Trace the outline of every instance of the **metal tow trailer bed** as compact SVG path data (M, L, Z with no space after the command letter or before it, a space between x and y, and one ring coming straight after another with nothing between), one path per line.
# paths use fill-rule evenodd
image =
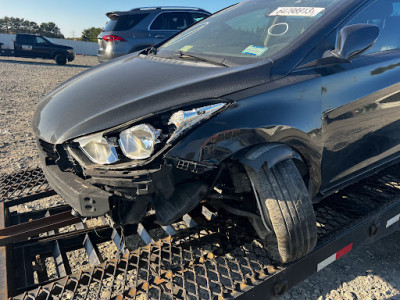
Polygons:
M154 223L154 214L149 213L141 224L126 227L124 231L126 238L136 241L137 247L128 250L121 237L121 231L108 227L104 219L90 220L81 220L68 216L69 207L63 205L51 208L19 214L13 211L16 205L25 204L54 194L39 169L32 169L0 177L0 299L97 299L220 299L225 298L254 299L270 299L284 294L287 290L351 251L400 229L400 166L397 164L326 199L315 207L318 225L318 245L312 253L300 260L284 266L273 265L247 220L219 211L202 204L182 220L170 226L159 226ZM84 248L90 264L73 273L68 252ZM116 258L105 260L99 251L99 245L105 242L112 243L119 251ZM50 274L47 262L50 258L54 263L55 274ZM56 214L58 222L50 222ZM28 222L31 226L19 225ZM66 224L75 224L66 228Z

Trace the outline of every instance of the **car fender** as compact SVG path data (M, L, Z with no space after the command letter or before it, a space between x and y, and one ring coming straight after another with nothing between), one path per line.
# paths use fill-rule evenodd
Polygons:
M254 171L258 171L266 164L269 169L281 162L285 160L290 159L298 160L304 163L304 162L300 154L298 153L290 147L284 144L274 143L267 144L261 144L250 148L249 150L243 151L238 155L238 159L242 164L252 168Z
M214 166L220 165L224 160L232 158L245 152L258 145L280 144L285 145L300 155L310 174L315 190L319 188L321 181L321 164L323 148L322 130L321 81L319 76L305 74L300 76L289 76L277 82L247 90L238 95L232 95L224 99L234 100L226 109L192 130L172 147L165 156L180 160ZM288 150L284 150L284 155L298 157ZM278 158L269 158L272 152L267 155L271 163ZM283 149L278 147L274 152Z
M192 163L216 167L220 165L223 161L230 159L236 160L257 170L266 162L269 168L286 159L293 159L301 163L307 168L312 185L312 194L318 191L321 181L321 170L320 168L322 151L320 146L317 141L319 133L306 133L299 130L285 126L276 126L267 129L263 128L251 129L233 129L216 133L204 141L197 151L192 147L188 147L187 151L179 147L173 148L166 154L166 158L169 158L181 165L189 165ZM196 141L192 140L193 146L195 145Z

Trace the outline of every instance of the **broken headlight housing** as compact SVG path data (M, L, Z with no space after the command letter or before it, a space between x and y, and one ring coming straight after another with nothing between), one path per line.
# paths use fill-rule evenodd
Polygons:
M227 105L227 103L219 103L189 110L181 110L171 113L167 124L163 124L166 129L169 125L171 130L163 133L162 129L158 129L147 123L143 123L124 129L117 133L117 137L111 137L107 132L102 132L78 138L74 140L86 156L94 163L103 165L116 163L122 159L143 160L150 158L154 153L156 144L160 143L160 136L167 136L166 144L175 140L188 130L200 122L208 119ZM117 148L120 148L122 153L118 154Z
M217 104L211 105L198 108L187 111L180 110L180 111L174 113L170 118L168 123L169 125L173 124L176 128L171 136L168 141L171 141L175 139L188 129L192 127L197 123L204 120L209 118L215 113L223 108L227 103L219 103Z
M122 150L123 154L127 157L131 159L145 159L150 157L154 151L155 144L159 142L158 138L161 133L150 125L146 124L141 124L125 130L120 133L119 144Z
M89 159L95 163L100 164L110 164L118 161L118 158L115 147L110 141L103 137L102 133L95 134L76 139L77 140L73 140L78 143L82 151L87 155Z

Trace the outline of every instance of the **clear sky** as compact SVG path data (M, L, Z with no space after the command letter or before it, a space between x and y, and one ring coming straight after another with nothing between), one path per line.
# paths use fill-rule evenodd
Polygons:
M118 10L127 10L138 7L159 6L188 6L199 7L214 12L235 3L240 2L240 0L134 0L130 1L126 0L69 0L65 1L53 0L0 0L0 18L6 16L23 18L35 22L39 24L43 22L53 22L58 25L65 37L80 37L83 29L94 27L103 27L108 19L105 15L106 12Z

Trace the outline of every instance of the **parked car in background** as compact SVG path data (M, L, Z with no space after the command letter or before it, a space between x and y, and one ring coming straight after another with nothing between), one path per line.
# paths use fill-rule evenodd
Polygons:
M147 7L143 8L136 8L129 11L118 11L105 13L111 19L105 26L103 30L98 37L98 56L99 62L101 62L150 47L159 43L195 23L209 16L210 12L204 10L199 8L187 7Z
M362 178L400 160L400 41L398 33L400 26L400 7L397 0L247 0L230 7L203 20L159 46L122 57L104 66L96 67L63 84L38 104L33 122L44 172L50 183L81 216L88 217L106 214L113 224L121 225L140 222L149 210L154 210L159 224L168 225L192 210L203 200L214 206L248 218L259 235L271 257L284 263L291 262L309 253L316 245L317 225L313 206L325 197Z
M36 34L16 34L16 38L14 42L9 46L0 45L0 56L11 56L18 57L31 58L54 59L58 65L65 65L68 61L70 62L74 60L74 54L73 47L57 44L52 41L44 36Z

